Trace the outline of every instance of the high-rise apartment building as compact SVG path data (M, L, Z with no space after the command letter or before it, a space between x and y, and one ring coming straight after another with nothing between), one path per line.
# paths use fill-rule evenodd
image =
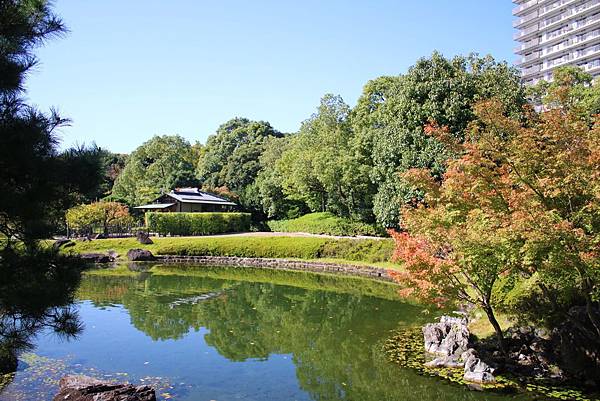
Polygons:
M517 6L513 9L513 14L516 18L513 25L518 31L513 38L520 44L516 47L515 52L519 57L517 65L521 70L524 84L534 84L541 79L552 80L552 70L557 67L565 65L572 65L580 67L594 76L600 76L600 0L512 0Z

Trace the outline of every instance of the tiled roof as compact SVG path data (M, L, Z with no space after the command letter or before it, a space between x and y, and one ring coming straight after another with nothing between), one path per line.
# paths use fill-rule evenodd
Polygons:
M161 209L169 207L175 205L175 203L159 203L155 204L148 204L134 207L134 209Z
M236 204L214 194L209 193L201 191L197 188L178 188L166 194L170 197L184 203L216 204L236 206Z

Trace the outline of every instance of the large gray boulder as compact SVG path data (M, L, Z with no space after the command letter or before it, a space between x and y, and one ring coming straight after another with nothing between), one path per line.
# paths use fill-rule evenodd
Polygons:
M464 374L463 379L468 382L482 384L491 384L496 382L495 378L493 374L495 369L488 365L479 358L475 350L470 349L462 354L461 358L464 362Z
M142 249L130 249L127 253L128 260L133 261L152 261L156 260L156 258L150 251Z
M53 401L150 401L156 401L155 390L148 386L134 386L130 384L121 384L104 381L85 376L64 376L59 383L59 392L53 399Z
M442 316L439 323L432 323L425 325L422 329L424 337L426 351L430 353L448 356L456 355L458 357L468 349L469 338L470 334L468 329L466 319L460 318Z

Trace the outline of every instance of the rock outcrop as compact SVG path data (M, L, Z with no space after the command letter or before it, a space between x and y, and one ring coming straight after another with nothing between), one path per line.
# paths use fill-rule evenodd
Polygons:
M425 344L425 350L429 353L434 354L439 356L426 363L427 367L439 368L443 367L450 368L464 368L464 380L469 382L483 384L496 382L493 374L494 370L479 358L476 352L473 348L469 348L469 340L470 334L467 325L466 319L456 317L442 316L439 322L425 325L422 330Z
M155 391L150 386L134 386L130 384L121 384L104 381L85 376L65 376L60 380L59 387L59 392L53 399L53 401L156 401Z
M495 383L494 369L481 360L475 350L471 348L461 355L461 360L464 361L464 380L468 382L483 384L490 383Z
M130 249L127 253L128 260L133 261L152 261L156 260L156 258L150 251L142 249Z
M426 352L447 356L459 356L468 349L469 339L470 334L468 329L466 319L460 318L442 316L439 323L431 323L424 326L422 330L424 335L425 345Z

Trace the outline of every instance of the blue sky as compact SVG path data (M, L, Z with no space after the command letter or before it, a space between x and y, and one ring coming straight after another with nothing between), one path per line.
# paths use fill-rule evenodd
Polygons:
M180 134L192 142L203 142L222 123L235 116L268 121L282 132L293 132L314 111L324 93L339 94L353 107L367 81L382 75L403 74L419 57L427 56L437 49L447 56L472 52L491 54L497 59L513 62L512 2L508 0L432 0L422 1L346 0L296 1L274 0L171 0L105 0L99 1L57 0L54 7L71 31L65 38L51 41L37 52L42 63L28 80L28 100L43 109L54 106L65 116L72 119L72 125L61 130L63 146L94 141L101 146L117 152L130 152L155 134Z

